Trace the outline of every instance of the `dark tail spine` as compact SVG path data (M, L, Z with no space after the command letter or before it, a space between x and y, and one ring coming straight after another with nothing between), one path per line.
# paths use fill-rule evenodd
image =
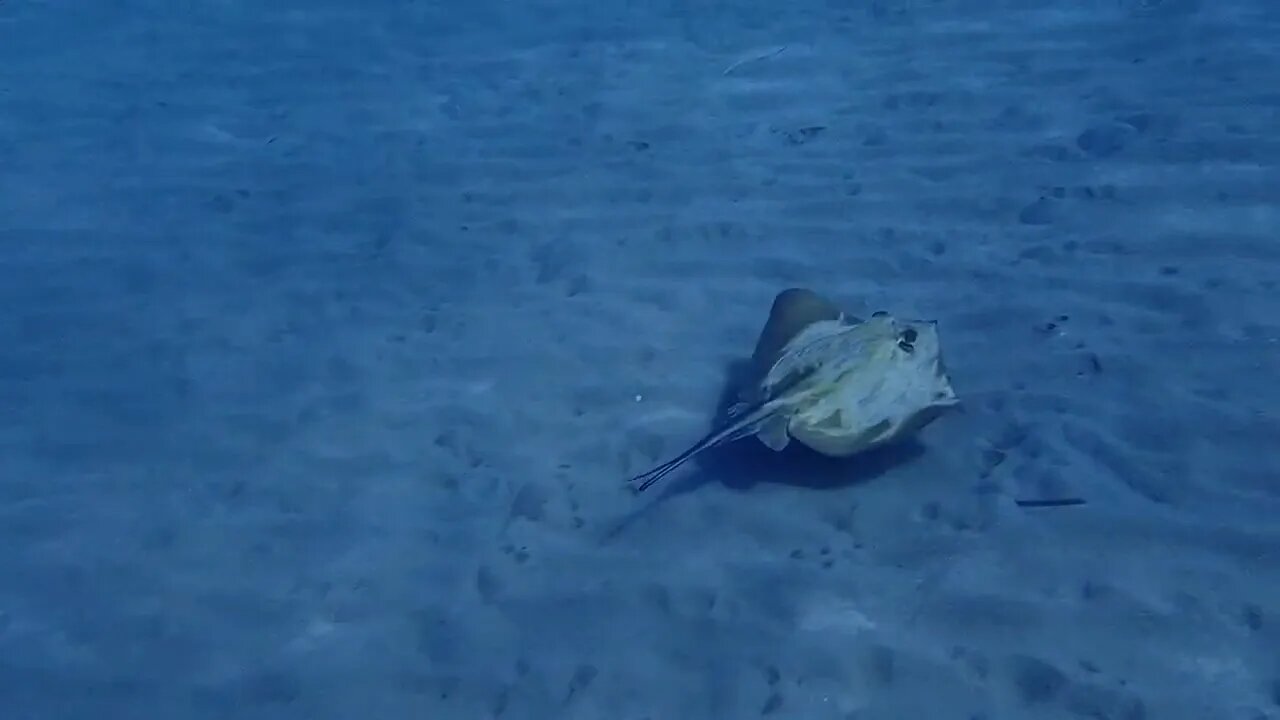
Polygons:
M740 414L726 426L722 426L713 430L680 455L646 472L629 479L628 483L641 482L635 492L642 492L678 468L699 453L724 443L739 439L754 432L759 425L769 414L759 414L764 405L760 404L745 414Z

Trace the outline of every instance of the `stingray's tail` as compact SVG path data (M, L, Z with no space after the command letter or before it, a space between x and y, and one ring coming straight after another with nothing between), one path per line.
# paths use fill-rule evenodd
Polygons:
M660 465L646 472L629 479L628 483L640 482L635 488L635 492L642 492L677 469L692 457L693 451L687 451L676 458Z
M754 433L760 422L760 418L752 417L735 420L727 426L720 427L709 433L687 450L676 457L646 472L628 479L628 483L639 483L635 491L642 492L680 467L699 453L722 444L733 441Z

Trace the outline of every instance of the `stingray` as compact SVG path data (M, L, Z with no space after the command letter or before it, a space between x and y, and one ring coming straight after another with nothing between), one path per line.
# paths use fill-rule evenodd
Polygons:
M810 290L794 287L778 294L757 342L747 378L726 418L705 436L674 458L629 480L642 492L706 450L753 435L773 451L782 451L793 440L829 457L847 457L916 433L959 402L942 359L936 321L901 320L881 310L864 320L848 315L828 299Z

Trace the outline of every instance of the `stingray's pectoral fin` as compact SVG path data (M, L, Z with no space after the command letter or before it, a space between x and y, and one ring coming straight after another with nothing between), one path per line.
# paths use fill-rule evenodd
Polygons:
M780 452L788 446L790 438L788 431L789 418L784 416L776 416L765 421L757 431L756 435L765 446L776 452Z

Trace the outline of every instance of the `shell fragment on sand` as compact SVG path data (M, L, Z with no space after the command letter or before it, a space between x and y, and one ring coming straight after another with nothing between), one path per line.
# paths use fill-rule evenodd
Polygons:
M793 439L823 455L845 457L910 436L959 403L943 363L936 323L932 321L902 320L880 311L864 321L847 315L830 301L810 290L795 288L778 293L752 356L751 375L725 421L677 457L629 480L642 492L703 451L753 434L775 452L784 449Z

